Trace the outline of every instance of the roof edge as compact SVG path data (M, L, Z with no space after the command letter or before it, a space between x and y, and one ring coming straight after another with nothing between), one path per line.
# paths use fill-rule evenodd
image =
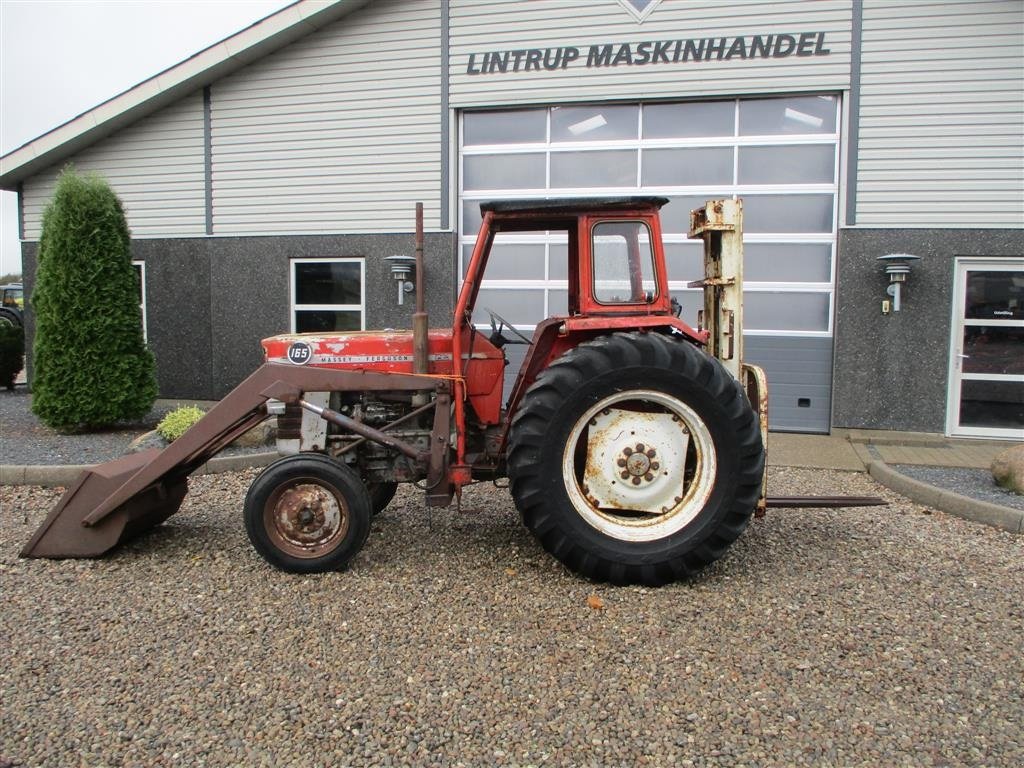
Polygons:
M181 98L367 5L370 0L298 0L293 3L155 75L0 157L0 189L15 191L21 181Z

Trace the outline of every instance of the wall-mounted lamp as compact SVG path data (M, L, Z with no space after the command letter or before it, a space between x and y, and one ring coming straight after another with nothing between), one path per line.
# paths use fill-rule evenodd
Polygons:
M392 278L398 282L398 305L404 305L404 295L413 291L415 287L413 279L416 261L414 257L399 255L394 255L383 259L390 263Z
M911 264L921 258L915 255L900 253L882 255L876 258L884 264L885 272L889 277L890 283L886 291L888 295L892 297L892 312L899 312L901 308L901 285L906 282L911 269ZM888 300L883 305L883 313L888 313Z

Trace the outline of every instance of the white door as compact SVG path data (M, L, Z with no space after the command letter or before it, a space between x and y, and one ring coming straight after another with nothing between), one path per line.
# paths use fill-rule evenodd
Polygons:
M948 413L948 432L952 435L1024 440L1024 259L983 260L979 259L960 259L956 264Z

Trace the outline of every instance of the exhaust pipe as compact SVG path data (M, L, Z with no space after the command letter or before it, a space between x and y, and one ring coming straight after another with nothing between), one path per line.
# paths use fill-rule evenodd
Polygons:
M413 316L413 374L429 374L428 323L428 316L425 310L424 291L424 232L423 203L416 203L415 241L415 293L416 307ZM418 392L413 399L413 404L421 406L427 402L427 394Z

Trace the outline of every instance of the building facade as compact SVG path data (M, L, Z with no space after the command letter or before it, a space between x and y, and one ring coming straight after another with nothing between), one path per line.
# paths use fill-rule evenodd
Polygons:
M226 393L260 362L259 338L283 331L409 327L412 306L398 303L386 256L410 253L414 202L426 206L428 308L433 326L447 324L480 218L480 200L654 193L670 198L663 215L672 290L692 321L701 295L686 285L701 276L700 246L685 239L689 210L710 198L740 196L745 204L745 345L748 358L768 369L773 429L816 433L845 426L1005 437L1024 437L1024 6L1017 0L836 0L720 3L629 0L337 0L303 0L2 158L2 186L19 190L26 281L31 285L42 213L64 164L104 174L126 204L135 258L144 273L147 332L165 397L216 398ZM566 311L565 241L541 232L502 236L479 300L527 332L543 317ZM911 271L894 296L881 257L901 254Z

